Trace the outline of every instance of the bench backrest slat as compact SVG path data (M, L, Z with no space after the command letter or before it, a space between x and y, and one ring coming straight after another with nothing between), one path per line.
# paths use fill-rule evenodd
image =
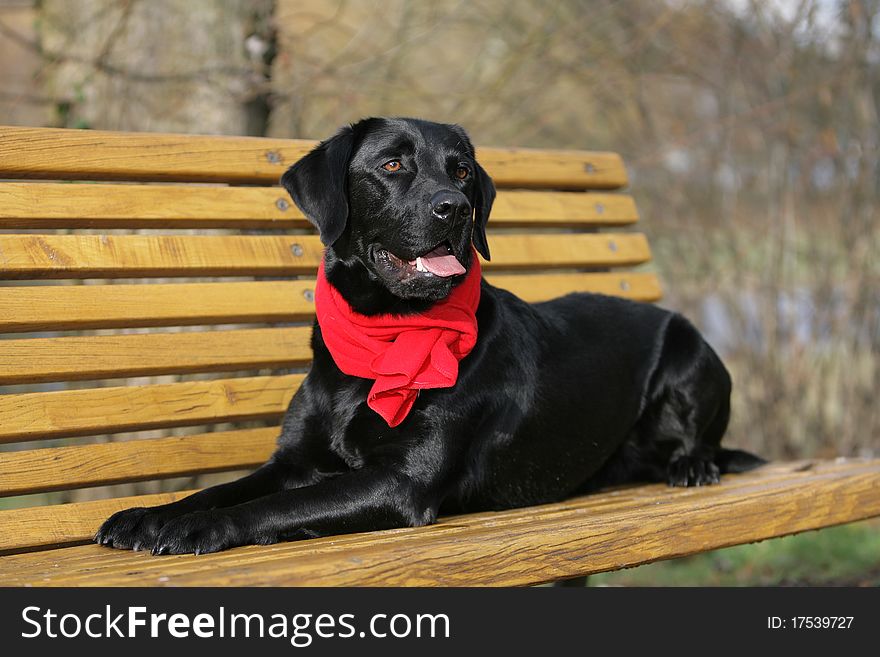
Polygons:
M160 503L177 495L166 494L52 504L61 491L251 468L271 454L281 419L309 364L315 273L323 250L320 239L276 181L288 166L315 145L313 141L124 133L0 127L0 386L0 444L27 443L27 449L0 451L0 498L50 493L49 497L20 498L28 508L0 510L0 553L86 541L109 513L129 506ZM478 157L500 188L489 226L492 261L483 264L488 280L534 303L575 291L593 291L652 302L661 296L655 274L627 269L651 260L646 237L627 228L640 218L631 196L609 191L627 184L620 156L607 153L480 148ZM136 433L157 430L191 434L160 437Z
M4 487L0 491L5 495L22 495L36 492L51 491L213 472L239 468L252 468L264 463L271 455L274 449L279 429L272 427L215 432L200 435L61 447L20 451L7 454L4 460Z
M160 284L69 285L6 287L0 297L0 333L219 324L309 321L314 316L314 279L304 278L299 280ZM655 275L624 271L612 273L487 274L487 280L514 293L530 302L542 301L574 291L591 291L617 295L644 301L654 301L661 296Z
M285 375L229 378L134 386L114 386L32 393L13 393L0 395L0 443L43 440L171 427L178 427L256 419L279 420L304 375Z
M140 334L13 339L0 341L0 385L57 381L73 381L195 372L211 372L301 366L310 362L312 354L310 346L311 327L289 327L189 332L155 332Z
M16 127L0 127L0 169L4 178L212 182L246 184L261 183L275 184L286 169L316 145L314 140L288 140L247 137L176 135ZM621 158L616 153L555 150L480 148L477 156L499 187L576 189L615 189L627 185L626 172Z
M39 278L112 278L210 276L288 276L314 273L323 253L321 242L316 235L217 236L139 235L28 235L0 235L0 253L4 254L0 278L16 280ZM492 260L483 264L486 270L534 268L567 268L604 267L639 264L650 260L650 251L644 235L636 233L581 234L510 234L494 235L491 241Z
M242 186L153 184L26 182L0 182L0 221L8 228L152 228L183 229L187 228L290 229L311 228L303 214L280 187L246 187ZM619 226L637 222L638 214L633 198L625 194L564 192L524 190L500 190L492 210L492 224L494 228L525 226L564 227Z

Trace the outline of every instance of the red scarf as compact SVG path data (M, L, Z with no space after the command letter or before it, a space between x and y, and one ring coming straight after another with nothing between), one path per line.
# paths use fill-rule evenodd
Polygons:
M423 313L408 315L387 314L367 316L355 312L326 278L323 260L319 268L315 293L316 312L323 340L340 370L349 375L376 380L367 397L368 406L382 416L391 427L399 425L411 410L420 389L451 387L456 383L460 361L474 348L477 336L476 312L480 297L481 269L477 255L473 252L471 268L463 281L450 294Z

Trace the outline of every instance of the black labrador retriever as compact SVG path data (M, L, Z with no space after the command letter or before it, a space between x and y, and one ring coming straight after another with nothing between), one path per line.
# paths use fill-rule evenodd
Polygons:
M238 546L432 523L440 513L512 508L549 502L609 485L635 481L665 481L676 487L718 483L720 473L744 471L764 462L755 455L719 447L728 422L731 382L724 365L690 322L679 315L654 306L596 294L575 294L533 305L480 279L475 249L489 260L486 226L495 195L494 183L477 162L471 141L461 127L411 119L370 118L341 130L291 167L281 182L316 227L326 248L323 273L330 290L362 321L431 321L433 309L456 295L476 270L471 293L480 299L471 312L478 339L461 350L455 384L404 391L394 420L369 403L376 380L344 373L340 353L329 350L319 321L313 326L313 366L288 408L276 452L266 465L240 480L206 489L171 505L125 510L110 517L96 534L97 543L124 549L150 549L154 554L207 553Z

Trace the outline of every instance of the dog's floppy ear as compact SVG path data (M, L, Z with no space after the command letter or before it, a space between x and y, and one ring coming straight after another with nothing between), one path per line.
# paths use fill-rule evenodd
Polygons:
M347 174L355 137L351 127L346 127L329 139L322 142L313 150L290 167L281 179L281 183L307 218L318 229L322 243L328 246L333 244L344 232L349 212Z
M475 162L476 166L475 177L475 190L473 241L475 247L485 260L490 260L490 253L486 233L486 227L496 194L495 186L491 178L479 164Z

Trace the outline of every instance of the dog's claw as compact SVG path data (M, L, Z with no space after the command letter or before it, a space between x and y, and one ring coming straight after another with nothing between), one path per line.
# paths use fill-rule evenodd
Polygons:
M692 455L685 454L680 456L671 462L668 467L668 482L671 487L690 487L716 484L720 482L720 471L717 465L710 460Z
M164 526L157 537L152 551L152 555L175 554L187 554L202 555L226 549L243 543L240 529L229 515L220 511L215 510L189 513L171 521Z

